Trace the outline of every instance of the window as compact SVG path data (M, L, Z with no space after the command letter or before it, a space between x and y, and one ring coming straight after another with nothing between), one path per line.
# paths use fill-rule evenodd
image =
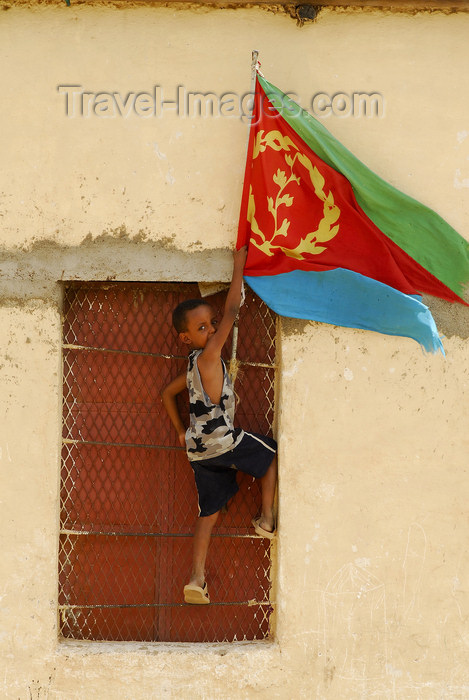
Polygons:
M254 535L250 522L261 504L258 483L245 475L239 475L240 490L214 528L207 564L207 578L213 603L202 608L183 604L181 592L191 570L192 534L198 510L192 471L160 400L161 388L186 367L186 357L171 326L171 311L182 299L200 296L196 284L110 283L85 283L66 286L64 298L63 347L63 429L59 563L59 602L60 634L68 639L203 642L267 639L272 611L270 541ZM241 366L235 388L239 396L237 423L251 431L271 433L274 416L275 366L275 316L263 303L249 292L241 312L237 357ZM181 395L181 414L188 418L187 398ZM215 307L223 305L223 293L210 299Z

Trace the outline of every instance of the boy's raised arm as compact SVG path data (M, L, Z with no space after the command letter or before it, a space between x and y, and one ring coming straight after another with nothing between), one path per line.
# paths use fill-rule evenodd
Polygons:
M234 323L240 307L244 265L247 257L247 245L233 252L233 259L234 263L231 284L226 298L223 317L220 323L217 331L209 340L200 357L199 361L209 360L217 355L219 356Z

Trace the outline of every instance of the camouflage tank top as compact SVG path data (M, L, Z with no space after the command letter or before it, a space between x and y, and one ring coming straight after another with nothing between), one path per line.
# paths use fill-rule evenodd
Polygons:
M234 428L235 398L232 384L226 369L225 363L221 360L223 368L223 383L220 404L213 404L204 390L198 367L197 360L203 350L195 350L190 353L187 371L187 385L189 393L190 411L190 425L186 432L186 452L190 461L194 461L211 458L229 451L239 443L245 433L241 430Z

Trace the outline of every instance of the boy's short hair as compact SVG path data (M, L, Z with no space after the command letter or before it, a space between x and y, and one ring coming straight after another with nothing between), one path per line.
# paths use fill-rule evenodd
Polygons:
M186 318L187 312L199 307L203 305L210 306L208 302L200 298L198 299L191 299L181 302L174 310L172 316L172 322L175 329L179 334L187 330L187 322Z

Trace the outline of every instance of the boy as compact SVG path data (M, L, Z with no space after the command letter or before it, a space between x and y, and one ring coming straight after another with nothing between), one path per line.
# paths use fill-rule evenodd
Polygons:
M235 405L233 388L221 356L222 349L234 323L240 306L243 271L247 250L245 246L234 253L234 268L221 322L217 323L212 307L202 299L189 300L180 304L173 312L173 323L182 342L189 346L190 352L187 373L178 376L162 392L163 403L177 432L181 446L186 446L187 455L194 472L199 501L199 517L194 531L192 575L189 582L184 588L185 603L198 604L210 604L205 575L205 562L211 534L220 510L237 491L236 469L260 479L262 495L262 511L260 517L252 521L257 534L271 539L274 535L274 519L273 506L277 475L276 444L272 438L248 433L233 425ZM187 431L183 425L177 408L176 396L187 387L189 391L190 411L190 425Z

